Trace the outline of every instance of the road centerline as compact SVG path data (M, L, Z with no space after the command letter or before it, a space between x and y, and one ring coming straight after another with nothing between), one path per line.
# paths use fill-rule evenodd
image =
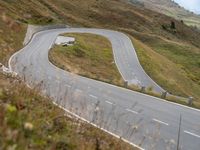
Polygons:
M136 114L138 114L138 112L132 110L127 108L126 111Z
M89 96L95 99L98 99L98 97L94 95L90 94Z
M200 135L198 135L192 132L185 130L184 129L184 133L188 134L195 137L200 138Z
M104 101L107 103L111 105L113 105L115 104L109 101Z
M165 122L154 118L155 119L151 119L154 121L164 125L169 126L169 124Z

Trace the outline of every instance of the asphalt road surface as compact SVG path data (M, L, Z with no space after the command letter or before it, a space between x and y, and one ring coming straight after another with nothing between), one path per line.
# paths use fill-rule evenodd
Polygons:
M130 39L125 35L118 32L100 29L80 29L69 28L65 29L58 29L43 31L35 34L30 43L10 59L12 69L16 72L32 87L40 88L43 94L47 95L53 99L56 103L70 111L91 122L133 143L140 146L145 149L152 150L176 150L177 146L177 142L180 120L180 116L182 116L181 128L180 129L180 146L181 150L200 150L200 111L195 109L190 108L176 104L167 102L163 100L125 89L83 77L67 72L56 67L51 64L48 59L48 53L55 41L57 36L62 33L76 32L79 33L92 33L101 35L106 37L111 41L116 64L123 78L130 83L136 83L143 86L154 86L156 91L163 91L160 87L146 75L139 63L138 59Z

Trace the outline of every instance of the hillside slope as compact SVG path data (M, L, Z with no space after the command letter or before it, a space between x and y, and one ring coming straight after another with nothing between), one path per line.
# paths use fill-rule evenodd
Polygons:
M200 64L199 60L200 56L200 32L183 24L181 21L177 21L169 17L135 5L131 5L121 0L88 0L87 2L78 0L61 0L57 1L51 0L21 0L17 1L0 1L1 22L0 26L2 30L0 34L1 40L0 47L2 50L3 45L8 45L12 48L4 48L6 52L0 51L0 61L6 63L7 59L18 47L14 44L19 44L17 36L23 37L24 35L22 31L25 31L26 23L43 24L64 23L75 26L79 26L105 28L122 31L129 35L135 42L139 41L140 43L136 50L139 55L139 58L143 66L147 72L157 83L170 92L176 94L186 96L193 96L196 100L200 99ZM4 35L10 36L13 34L15 40L10 41ZM15 31L14 25L18 26L19 31ZM172 22L176 26L172 28Z
M0 73L0 150L31 150L35 149L40 150L91 150L99 149L108 150L139 150L133 147L114 137L78 119L73 118L72 116L67 116L65 112L53 104L50 99L42 97L38 93L38 87L33 90L28 89L21 81L15 78L11 78L4 75Z
M183 20L186 24L191 26L195 26L199 28L200 28L200 15L197 15L192 12L189 11L178 5L178 4L171 0L128 0L131 2L135 4L139 3L138 4L143 6L154 11L167 15L174 18L178 20Z

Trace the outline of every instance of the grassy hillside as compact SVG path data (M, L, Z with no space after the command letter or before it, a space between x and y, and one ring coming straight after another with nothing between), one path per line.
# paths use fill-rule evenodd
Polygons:
M38 94L37 88L34 90L27 89L27 88L23 83L16 79L6 77L0 73L0 149L4 150L11 149L21 150L30 149L45 150L43 149L51 150L55 149L64 150L101 150L99 149L108 150L136 150L136 149L118 139L115 138L95 128L88 124L76 119L71 118L70 116L66 116L65 112L60 109L56 106L52 104L50 99L44 98Z
M151 35L147 35L142 37L137 35L134 36L141 40L139 41L135 41L134 42L141 62L145 69L151 76L157 82L170 92L185 96L192 95L197 98L197 102L200 98L199 91L200 82L199 84L200 78L200 72L199 63L200 53L198 48L189 45L185 43L179 43L171 41L156 37L152 37ZM138 42L140 42L139 46Z
M143 6L154 11L167 15L174 18L178 20L183 20L187 25L191 26L195 26L199 28L200 30L200 15L197 15L187 10L180 6L172 0L129 0L130 2L134 4L138 4Z
M7 62L9 58L13 53L21 48L22 48L22 42L25 36L26 30L26 26L25 24L21 24L16 22L12 19L4 14L3 15L1 9L0 8L0 14L2 14L0 17L0 63L8 64L7 63Z
M199 77L200 71L199 67L200 39L200 31L185 25L180 21L177 21L167 16L145 9L140 6L130 4L120 0L88 0L87 2L76 0L71 1L69 0L61 0L57 1L49 0L32 0L30 1L22 0L17 1L0 1L0 10L3 17L2 18L4 25L0 25L5 28L6 28L5 16L24 29L23 23L48 24L51 23L66 23L75 26L95 27L104 28L108 28L121 31L126 33L130 36L140 41L147 49L140 48L136 51L141 54L141 50L145 50L143 54L149 53L150 48L156 55L150 55L149 60L140 59L148 74L160 84L164 88L172 93L181 95L192 96L196 98L196 100L200 99L200 90ZM8 36L12 30L8 29L1 33L1 38L8 43L3 35L8 32ZM152 70L148 69L150 64L154 66ZM15 32L20 34L16 36L23 36L22 32ZM175 28L170 27L173 22L175 24ZM166 67L166 65L171 64L170 67ZM2 57L1 60L5 59L7 57ZM171 72L171 74L166 74L166 72ZM171 82L167 82L169 78ZM160 59L161 56L165 59ZM161 68L160 66L165 66Z

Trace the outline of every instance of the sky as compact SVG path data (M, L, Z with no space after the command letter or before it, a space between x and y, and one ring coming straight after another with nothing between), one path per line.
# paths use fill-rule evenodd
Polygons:
M176 2L181 6L195 13L200 14L200 0L173 0Z

